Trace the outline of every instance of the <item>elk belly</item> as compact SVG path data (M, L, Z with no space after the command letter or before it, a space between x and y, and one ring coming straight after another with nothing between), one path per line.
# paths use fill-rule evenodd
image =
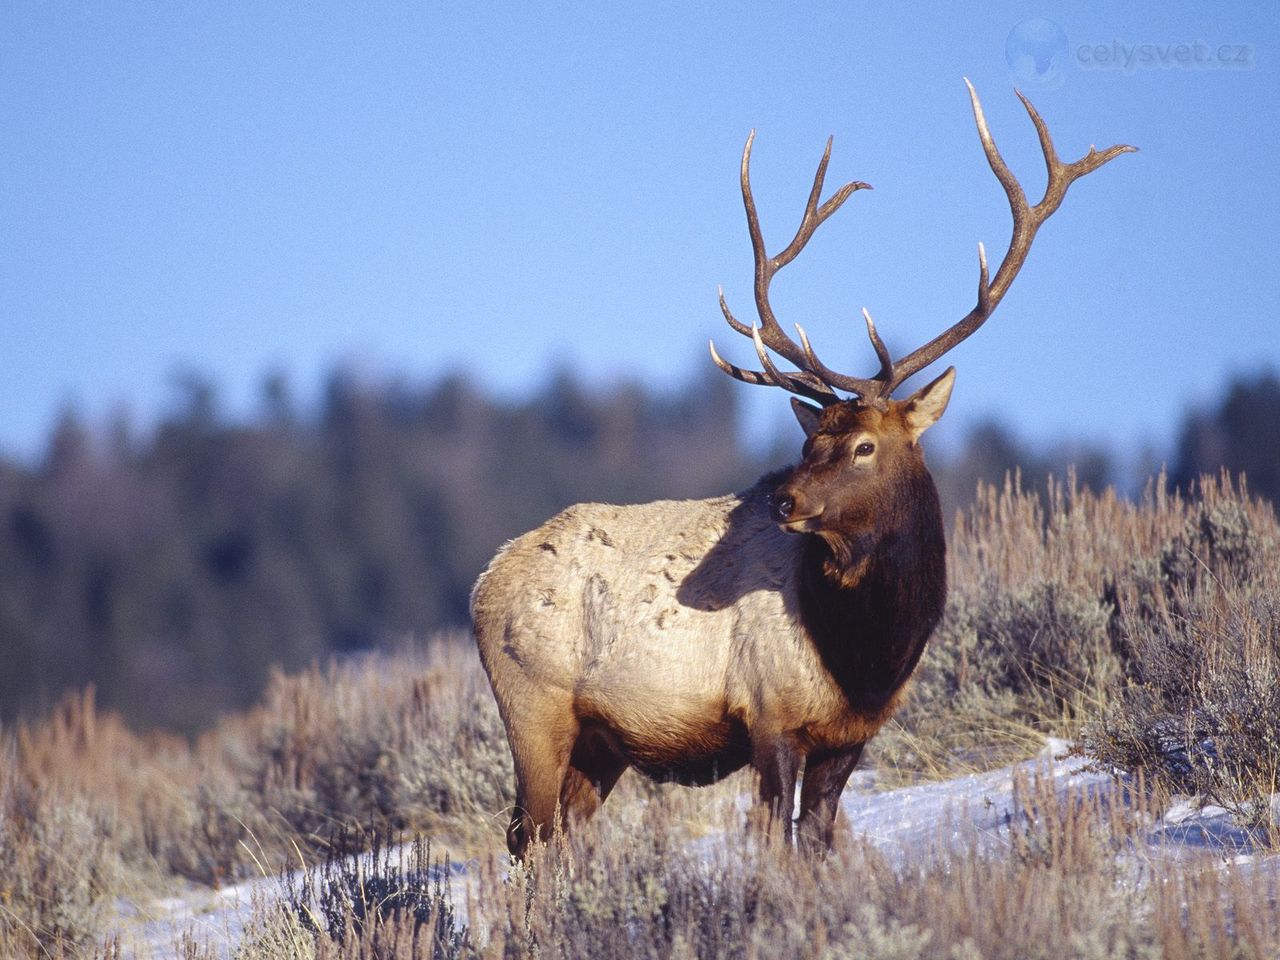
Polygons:
M655 692L634 691L634 696L588 697L579 700L579 717L582 724L604 737L613 749L651 779L688 785L707 785L745 766L750 757L750 744L746 725L719 705L679 702Z
M746 727L740 720L726 715L717 723L687 726L674 722L664 729L656 729L643 741L623 742L625 753L638 770L650 778L662 782L674 782L688 786L702 786L716 782L746 765L750 758L750 743Z

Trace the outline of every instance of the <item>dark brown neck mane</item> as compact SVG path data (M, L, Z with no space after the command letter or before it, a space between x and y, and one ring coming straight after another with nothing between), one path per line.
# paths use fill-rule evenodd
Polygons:
M893 502L882 505L880 530L829 544L817 535L807 534L800 560L800 609L802 620L825 665L841 687L854 711L878 712L909 677L942 614L946 596L945 541L940 505L932 479L922 464L894 491Z

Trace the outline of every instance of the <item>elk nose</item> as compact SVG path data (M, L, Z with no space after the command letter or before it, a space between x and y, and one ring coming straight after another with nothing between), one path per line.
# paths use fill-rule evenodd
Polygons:
M783 492L775 492L770 498L770 510L772 519L776 522L785 522L791 518L795 511L796 502L793 496Z

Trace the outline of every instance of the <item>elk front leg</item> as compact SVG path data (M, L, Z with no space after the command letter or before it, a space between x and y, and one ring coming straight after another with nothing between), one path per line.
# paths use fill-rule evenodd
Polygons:
M767 811L771 822L781 823L785 841L789 843L792 838L792 816L796 782L802 755L794 742L788 737L777 735L754 741L752 765L760 777L759 792L761 802Z
M834 821L839 808L839 799L850 775L860 758L864 745L857 744L850 747L836 750L815 751L807 757L801 792L801 809L798 824L799 842L808 852L819 853L832 847Z

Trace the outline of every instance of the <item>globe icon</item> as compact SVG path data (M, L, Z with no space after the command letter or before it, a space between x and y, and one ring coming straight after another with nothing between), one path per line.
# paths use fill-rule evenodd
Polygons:
M1062 68L1067 59L1068 45L1066 34L1056 22L1041 17L1022 21L1011 30L1006 40L1005 49L1006 60L1016 80L1028 85L1049 86L1061 82Z

